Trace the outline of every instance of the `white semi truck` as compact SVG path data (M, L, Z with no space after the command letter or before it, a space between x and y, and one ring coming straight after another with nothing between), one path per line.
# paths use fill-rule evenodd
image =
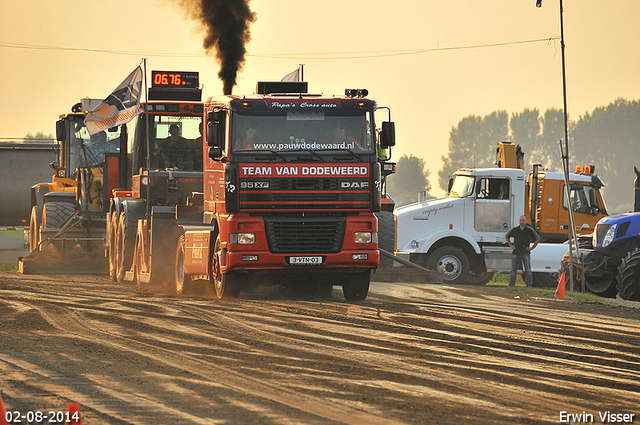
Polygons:
M397 225L397 256L441 273L445 283L469 283L484 284L490 280L494 272L509 272L511 264L511 250L506 243L505 234L518 223L520 215L525 215L525 206L529 189L524 170L515 168L489 168L485 169L460 169L455 172L448 196L442 199L426 200L396 209ZM534 274L534 286L550 286L555 284L560 263L569 246L566 242L539 243L531 255L532 270ZM590 186L592 178L571 173L571 180L576 191L583 185ZM559 200L549 196L544 202L548 205L555 204L555 208L562 211L562 194Z

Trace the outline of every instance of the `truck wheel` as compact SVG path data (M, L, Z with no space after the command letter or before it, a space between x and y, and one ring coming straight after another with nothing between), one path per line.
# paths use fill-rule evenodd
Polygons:
M378 220L378 244L379 248L384 250L393 254L395 250L396 240L395 219L393 213L388 211L383 211L375 213ZM380 255L380 267L393 267L393 259Z
M494 273L485 271L484 273L469 273L465 283L472 285L485 285L493 279Z
M450 246L445 246L435 250L430 256L427 264L427 268L436 271L442 275L444 283L448 283L457 284L465 282L469 275L470 268L468 259L462 250L458 248Z
M186 288L191 282L191 276L184 273L184 264L185 242L185 236L181 235L178 240L176 251L174 282L173 293L180 295L184 293Z
M559 273L533 273L533 287L544 288L557 287L558 283Z
M366 299L370 285L371 272L367 269L366 271L358 273L354 275L350 275L343 277L344 283L342 284L344 297L346 301L362 301Z
M116 212L109 212L107 216L106 230L107 248L108 268L109 272L109 276L112 281L117 281L116 274L116 249L117 245L116 240L116 235L117 223L115 222Z
M623 258L618 270L617 281L617 290L622 298L626 300L640 301L640 249L636 249Z
M40 242L39 234L40 224L38 221L38 206L33 206L31 211L30 220L29 243L29 247L30 251L34 251L38 247L38 243Z
M118 244L116 268L116 279L118 283L122 283L124 280L126 271L130 269L133 261L133 252L135 248L134 244L136 240L132 240L131 235L127 231L126 226L125 213L121 212L118 219L117 238L116 244Z
M221 273L218 254L221 249L220 237L218 234L210 262L210 273L209 273L211 282L214 288L214 295L216 299L229 298L236 298L239 294L240 286L237 273L233 272Z
M60 228L69 217L75 213L75 205L68 202L49 202L44 204L42 216L42 228L48 229L53 228Z

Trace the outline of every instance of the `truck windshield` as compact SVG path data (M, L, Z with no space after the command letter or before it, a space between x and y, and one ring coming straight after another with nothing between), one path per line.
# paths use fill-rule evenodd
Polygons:
M70 116L68 129L70 133L68 139L69 141L67 155L67 169L71 174L78 168L95 166L104 162L104 153L113 152L119 152L120 140L120 128L118 127L115 132L102 131L91 136L84 124L84 116Z
M580 184L572 184L570 188L570 193L571 205L574 212L589 214L596 214L602 210L606 210L606 208L599 208L597 197L596 195L597 189L591 186L584 186ZM564 209L568 209L568 204L565 190L563 190L563 205Z
M363 153L370 153L374 151L375 145L369 114L364 112L356 115L334 115L324 112L308 112L304 113L284 111L282 115L234 115L232 122L232 150L236 152L254 150L266 150L284 153L288 151L309 150L349 150L358 154Z
M151 145L151 152L150 165L151 169L169 169L185 171L202 171L203 157L202 124L202 116L155 114L149 120L149 125ZM146 128L145 115L141 114L135 125L135 139L133 148L135 169L147 167L146 160ZM129 124L132 130L134 125Z
M473 193L474 177L468 176L456 175L453 182L451 189L449 193L449 197L453 197L460 198L467 197Z

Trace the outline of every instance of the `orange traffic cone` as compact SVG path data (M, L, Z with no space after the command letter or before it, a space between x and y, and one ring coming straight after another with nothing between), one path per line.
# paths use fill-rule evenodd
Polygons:
M82 416L81 416L79 407L78 403L72 403L67 406L67 417L66 419L70 421L69 423L72 425L83 425Z
M565 273L563 272L560 277L559 281L554 297L559 298L565 298Z
M7 418L6 411L2 400L1 393L0 396L0 425L9 425Z

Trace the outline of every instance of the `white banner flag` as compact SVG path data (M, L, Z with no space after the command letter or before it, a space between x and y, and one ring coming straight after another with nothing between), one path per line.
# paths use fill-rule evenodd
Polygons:
M299 75L300 69L301 68L299 68L294 71L288 74L282 78L281 82L287 82L296 81L300 81Z
M88 132L92 135L101 131L127 123L143 111L140 105L140 101L142 90L142 69L139 65L113 92L86 116L84 122L87 128Z

